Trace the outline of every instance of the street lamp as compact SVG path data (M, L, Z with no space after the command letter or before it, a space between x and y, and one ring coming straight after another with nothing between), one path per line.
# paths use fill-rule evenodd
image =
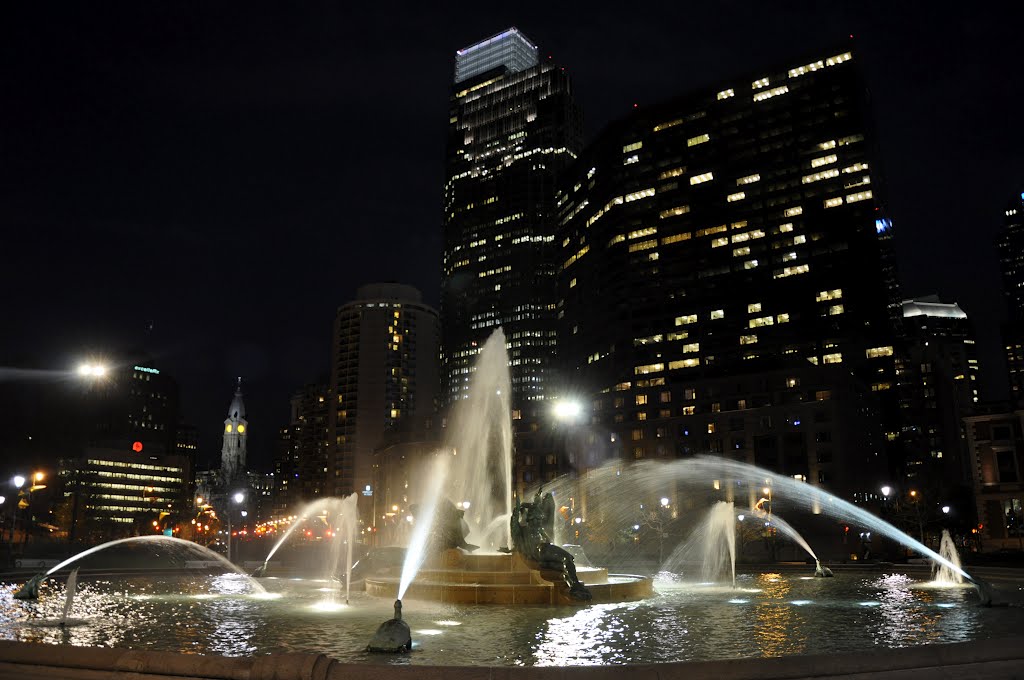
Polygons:
M21 489L24 485L26 480L24 476L20 475L16 475L12 481L16 488Z
M941 509L944 514L949 514L949 513L951 509L949 505L943 505Z
M227 507L225 513L227 517L228 528L227 539L227 560L231 562L232 542L232 530L231 519L232 513L230 507ZM241 504L245 499L245 494L242 492L237 492L231 497L235 504ZM243 512L243 516L245 516L244 511Z
M881 493L887 500L892 490L890 486L886 485L881 487Z

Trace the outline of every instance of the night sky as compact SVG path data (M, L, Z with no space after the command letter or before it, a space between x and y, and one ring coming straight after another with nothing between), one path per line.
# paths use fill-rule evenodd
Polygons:
M872 98L905 297L933 293L957 300L975 321L982 350L982 398L1005 398L1005 368L999 356L997 326L1004 313L993 239L1009 197L1024 189L1022 10L983 11L967 3L819 2L680 2L659 10L654 3L524 5L517 3L409 3L296 2L278 4L162 1L50 3L25 1L0 9L0 279L4 300L0 339L0 367L71 369L84 355L143 348L180 383L186 419L200 427L202 460L219 456L221 426L237 375L244 376L251 429L250 463L269 466L276 429L287 422L289 393L304 383L326 378L333 313L364 283L394 279L419 287L431 305L439 302L441 194L449 92L455 50L514 24L571 73L585 115L587 139L632 108L832 47L852 34ZM7 388L25 378L7 371Z

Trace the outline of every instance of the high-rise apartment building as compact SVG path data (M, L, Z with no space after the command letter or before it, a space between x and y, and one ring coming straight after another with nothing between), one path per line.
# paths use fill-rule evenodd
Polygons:
M891 246L892 226L882 204L864 87L849 46L775 69L767 69L633 113L607 128L562 179L557 200L559 261L560 362L567 371L560 394L584 398L593 424L608 428L624 456L636 459L712 451L764 465L853 494L869 487L868 470L884 467L883 438L897 439L894 398L887 398L896 381L895 337L901 314ZM849 452L855 459L839 461L832 448L818 446L852 430L867 439ZM834 394L872 394L831 414L825 411L810 418L809 404L834 398ZM862 432L861 421L878 424L878 412L889 415L878 432Z
M439 326L437 311L422 303L420 291L406 285L383 283L359 287L355 300L338 308L333 332L329 418L328 425L333 454L328 473L330 495L345 495L358 491L362 498L361 511L367 520L374 492L373 452L387 442L421 439L437 407Z
M528 403L544 399L556 345L555 280L557 249L553 216L556 178L577 156L581 146L581 112L573 98L570 80L562 68L538 58L538 48L514 27L456 52L455 78L451 99L444 194L444 247L442 273L442 313L444 329L442 360L443 400L448 405L466 395L474 357L490 333L503 326L510 354L514 407L522 412Z
M303 503L329 495L334 489L332 480L327 476L332 462L329 425L330 391L327 385L310 384L292 393L289 425L280 429L277 453L275 457L275 511L285 515Z
M1011 399L1018 401L1024 400L1024 191L1018 197L1014 198L1004 211L1004 226L997 239L997 245L1002 273L1004 294L1008 310L1008 317L1003 329L1003 338L1008 368L1011 393Z

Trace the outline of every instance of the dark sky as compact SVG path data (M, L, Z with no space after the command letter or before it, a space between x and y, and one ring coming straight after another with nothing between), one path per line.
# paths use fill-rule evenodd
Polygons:
M0 335L0 366L66 369L87 353L142 345L180 382L187 420L200 426L202 450L215 455L235 375L245 376L253 462L269 464L275 429L287 421L290 390L326 374L333 313L362 283L393 279L416 285L431 304L438 304L441 190L448 96L455 50L514 24L571 72L585 114L587 139L628 109L829 47L853 33L873 100L905 295L937 293L957 300L975 320L983 350L983 397L1006 396L995 326L1004 314L992 240L1009 197L1024 188L1022 10L978 10L967 3L819 2L618 3L536 3L409 4L332 2L248 3L160 1L50 3L21 0L0 9L0 283L4 301Z

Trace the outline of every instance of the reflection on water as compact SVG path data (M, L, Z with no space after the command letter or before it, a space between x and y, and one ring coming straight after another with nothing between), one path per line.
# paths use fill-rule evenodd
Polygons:
M762 593L754 612L756 624L755 631L755 639L763 656L770 657L798 654L806 652L806 620L797 607L793 607L786 600L791 590L791 583L780 574L776 573L760 574L758 580ZM802 603L810 602L805 600L797 600Z
M63 629L52 624L61 616L63 584L49 583L38 601L13 600L14 583L0 584L0 639L56 644L174 650L234 656L282 652L322 652L344 661L365 663L501 665L573 665L657 662L837 652L997 637L1024 625L1024 608L981 609L971 589L933 589L902 574L839 573L834 579L807 579L805 573L738 574L739 587L658 582L656 596L642 602L581 607L477 607L406 601L403 615L414 632L414 653L399 657L368 655L363 650L374 630L393 615L393 601L354 593L349 607L324 596L322 582L264 579L271 594L257 598L237 576L190 576L155 579L128 577L117 580L81 578L72 616L76 624Z

